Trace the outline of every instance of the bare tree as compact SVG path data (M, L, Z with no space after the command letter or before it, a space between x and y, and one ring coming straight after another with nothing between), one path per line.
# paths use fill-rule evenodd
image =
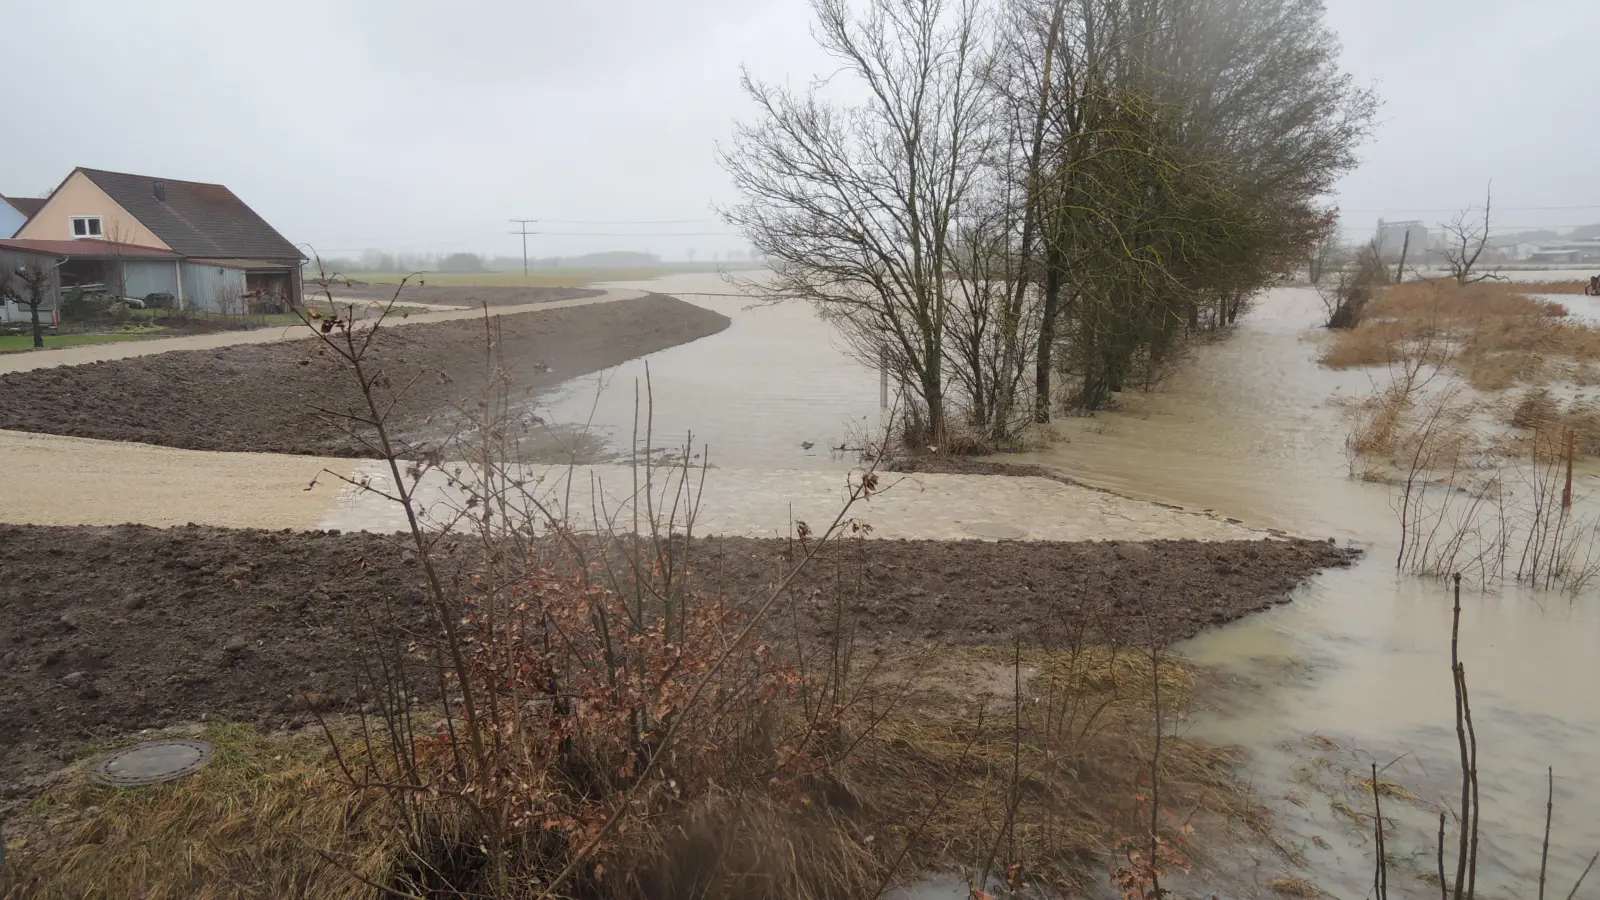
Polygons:
M1355 253L1353 257L1332 270L1324 281L1316 286L1327 312L1326 326L1331 329L1351 329L1361 325L1367 305L1380 287L1388 282L1388 270L1381 258L1376 238Z
M1450 275L1461 285L1501 279L1498 269L1486 272L1477 270L1476 266L1487 245L1491 231L1492 181L1486 191L1486 199L1480 220L1473 209L1462 210L1448 223L1440 223L1446 239L1443 252Z
M120 220L112 218L104 228L104 240L110 243L111 261L106 264L104 281L108 292L116 303L121 303L127 298L127 267L125 263L125 248L132 243L132 230Z
M828 101L819 85L802 94L744 76L743 86L760 110L757 121L740 124L722 159L745 201L723 213L765 257L773 275L745 286L769 301L799 298L812 303L823 317L837 325L856 354L873 366L883 361L913 390L909 424L918 443L946 444L944 341L950 298L947 277L957 222L979 169L987 140L981 25L978 0L866 0L813 0L818 41L866 91L866 102L851 107Z
M0 301L15 303L29 307L34 349L42 349L44 345L40 309L54 294L55 271L53 266L34 262L19 266L14 272L0 270Z
M1325 275L1338 268L1342 257L1346 255L1346 249L1340 244L1336 230L1332 230L1322 236L1312 245L1308 263L1308 279L1313 286L1319 285Z

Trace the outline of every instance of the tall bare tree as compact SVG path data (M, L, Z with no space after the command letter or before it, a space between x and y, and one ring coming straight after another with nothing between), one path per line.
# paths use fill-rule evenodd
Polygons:
M1464 285L1502 278L1497 269L1485 272L1478 269L1477 265L1487 246L1491 231L1492 181L1486 191L1486 198L1481 217L1472 209L1461 210L1449 223L1441 223L1444 239L1443 253L1448 271L1459 284Z
M952 239L987 149L989 135L983 78L985 25L976 0L813 0L817 40L865 94L865 101L848 105L825 96L822 86L800 93L743 76L743 86L760 110L756 120L738 125L733 142L720 155L745 201L723 213L765 257L773 277L749 282L748 289L769 300L798 298L812 303L822 316L837 325L857 354L874 366L885 361L914 391L913 439L943 447L947 441L945 347Z
M1333 222L1318 200L1348 168L1375 112L1375 101L1337 68L1338 47L1312 0L813 0L819 42L844 65L824 86L797 93L744 78L760 112L721 154L745 201L723 214L745 232L775 274L746 286L767 301L797 298L812 302L869 365L885 365L912 393L912 440L949 449L952 419L986 442L1006 440L1026 418L1049 421L1055 380L1073 406L1102 407L1130 380L1145 383L1179 355L1187 334L1234 324L1253 294L1307 259ZM834 98L846 81L865 98L848 105Z

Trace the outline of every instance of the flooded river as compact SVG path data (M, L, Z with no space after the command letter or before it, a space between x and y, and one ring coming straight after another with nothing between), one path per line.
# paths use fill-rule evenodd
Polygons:
M750 308L751 301L716 275L700 274L604 286L611 288L638 288L667 293L730 317L732 325L717 335L650 355L599 375L570 381L560 392L541 398L541 415L564 426L586 426L609 450L600 459L623 459L633 434L636 383L643 392L647 364L654 401L653 447L678 451L692 428L696 452L707 446L713 465L773 469L847 468L857 455L831 451L840 445L858 446L864 436L879 438L882 427L879 374L848 355L832 329L801 304Z
M1394 560L1399 530L1389 487L1349 480L1338 397L1364 396L1373 386L1366 372L1332 372L1318 366L1320 302L1309 289L1285 288L1267 293L1230 338L1194 349L1193 358L1153 395L1128 397L1121 411L1059 423L1060 441L1043 450L1007 460L1038 462L1088 483L1136 497L1229 515L1250 525L1358 543L1370 551L1360 566L1319 576L1294 603L1200 636L1181 649L1223 675L1206 708L1189 725L1190 737L1243 746L1252 756L1245 775L1276 814L1287 845L1306 857L1303 870L1270 859L1239 876L1246 882L1294 871L1338 896L1365 896L1371 884L1370 822L1359 826L1344 811L1370 810L1370 798L1343 792L1372 759L1421 800L1385 802L1400 831L1389 838L1394 895L1435 896L1415 873L1432 871L1437 812L1431 804L1457 793L1449 652L1450 598L1443 583L1395 575ZM1600 707L1593 699L1600 682L1600 597L1545 594L1507 586L1492 595L1465 593L1462 642L1478 735L1483 834L1478 888L1486 895L1528 896L1537 884L1547 764L1556 769L1555 819L1549 855L1553 894L1563 897L1600 841ZM772 469L843 466L844 458L825 449L880 428L878 376L843 353L825 327L801 306L747 311L741 298L708 296L732 290L715 276L685 276L640 284L722 312L735 320L725 333L651 356L658 434L680 435L690 427L711 447L713 463ZM593 382L577 382L551 405L558 421L589 420L626 447L637 362L618 370L597 402ZM1593 476L1581 479L1580 494L1593 493Z
M1129 399L1126 410L1061 424L1066 442L1026 457L1084 480L1138 497L1218 511L1256 525L1359 542L1370 552L1355 569L1326 573L1307 586L1297 603L1235 623L1189 642L1182 652L1234 679L1215 696L1219 708L1193 722L1192 737L1245 746L1254 757L1247 774L1277 813L1293 846L1307 854L1311 881L1344 897L1367 894L1373 856L1367 833L1337 809L1323 787L1372 761L1397 764L1386 774L1431 801L1450 795L1455 774L1456 745L1449 659L1451 601L1444 584L1394 573L1399 529L1389 487L1350 480L1343 448L1345 425L1334 399L1371 390L1366 373L1330 371L1316 364L1320 303L1309 289L1281 289L1267 294L1227 341L1205 347L1156 394ZM1600 679L1600 596L1565 597L1506 586L1493 596L1463 592L1462 643L1478 736L1483 839L1479 886L1501 896L1527 896L1537 883L1547 764L1556 769L1556 808L1549 865L1563 896L1600 843L1600 709L1593 696ZM1412 833L1390 843L1392 856L1423 852L1408 869L1432 871L1437 814L1397 800L1384 810L1410 825ZM1437 889L1391 876L1391 888L1431 897ZM1370 798L1340 801L1370 811ZM1579 495L1593 491L1593 477L1582 479Z

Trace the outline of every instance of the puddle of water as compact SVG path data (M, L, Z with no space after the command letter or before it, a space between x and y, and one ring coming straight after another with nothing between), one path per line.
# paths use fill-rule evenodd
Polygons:
M1200 636L1181 649L1194 659L1238 677L1220 696L1221 709L1198 718L1195 737L1245 746L1254 756L1248 775L1307 851L1311 880L1325 889L1358 893L1370 885L1372 855L1364 833L1333 809L1330 798L1306 794L1294 781L1294 770L1316 755L1302 745L1308 734L1333 735L1340 746L1366 749L1383 765L1402 754L1427 771L1412 774L1436 787L1449 786L1456 755L1449 655L1450 597L1442 583L1397 576L1393 568L1399 528L1388 488L1349 480L1343 449L1344 422L1332 398L1366 392L1366 374L1325 370L1316 364L1320 302L1312 290L1280 289L1267 294L1233 338L1196 349L1193 359L1157 394L1131 399L1128 410L1062 423L1066 442L1023 458L1121 492L1239 517L1249 524L1355 540L1371 548L1361 565L1315 578L1297 602ZM1594 597L1568 598L1508 586L1493 596L1463 593L1462 644L1478 733L1485 855L1478 882L1485 891L1522 893L1536 881L1543 824L1546 764L1556 767L1557 795L1550 866L1567 889L1600 844L1600 817L1591 813L1600 792L1600 712L1590 686L1600 682L1600 621ZM1400 840L1427 852L1417 863L1430 871L1436 814L1418 809L1410 822L1420 833ZM1438 890L1414 881L1404 889L1429 896Z
M696 452L708 445L712 465L796 468L847 468L858 455L830 448L859 446L863 438L880 439L883 425L879 374L846 354L832 329L804 305L795 303L752 309L744 296L727 296L736 290L715 274L673 276L648 282L602 285L608 288L641 288L669 294L729 317L733 323L718 335L649 355L648 368L654 399L654 446L677 451L692 428ZM574 380L541 400L539 413L552 423L590 424L611 451L609 462L626 457L633 433L636 382L644 398L645 360L636 360L594 377Z

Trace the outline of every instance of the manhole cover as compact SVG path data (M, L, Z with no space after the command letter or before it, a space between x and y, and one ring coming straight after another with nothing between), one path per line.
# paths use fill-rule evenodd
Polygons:
M980 537L994 539L1019 539L1024 537L1026 532L1021 529L1011 526L997 523L985 522L978 522L965 526L965 530L974 535Z
M127 787L154 784L188 776L207 764L212 757L212 746L207 741L182 739L146 742L119 751L104 759L95 769L95 777L102 782L115 786Z

